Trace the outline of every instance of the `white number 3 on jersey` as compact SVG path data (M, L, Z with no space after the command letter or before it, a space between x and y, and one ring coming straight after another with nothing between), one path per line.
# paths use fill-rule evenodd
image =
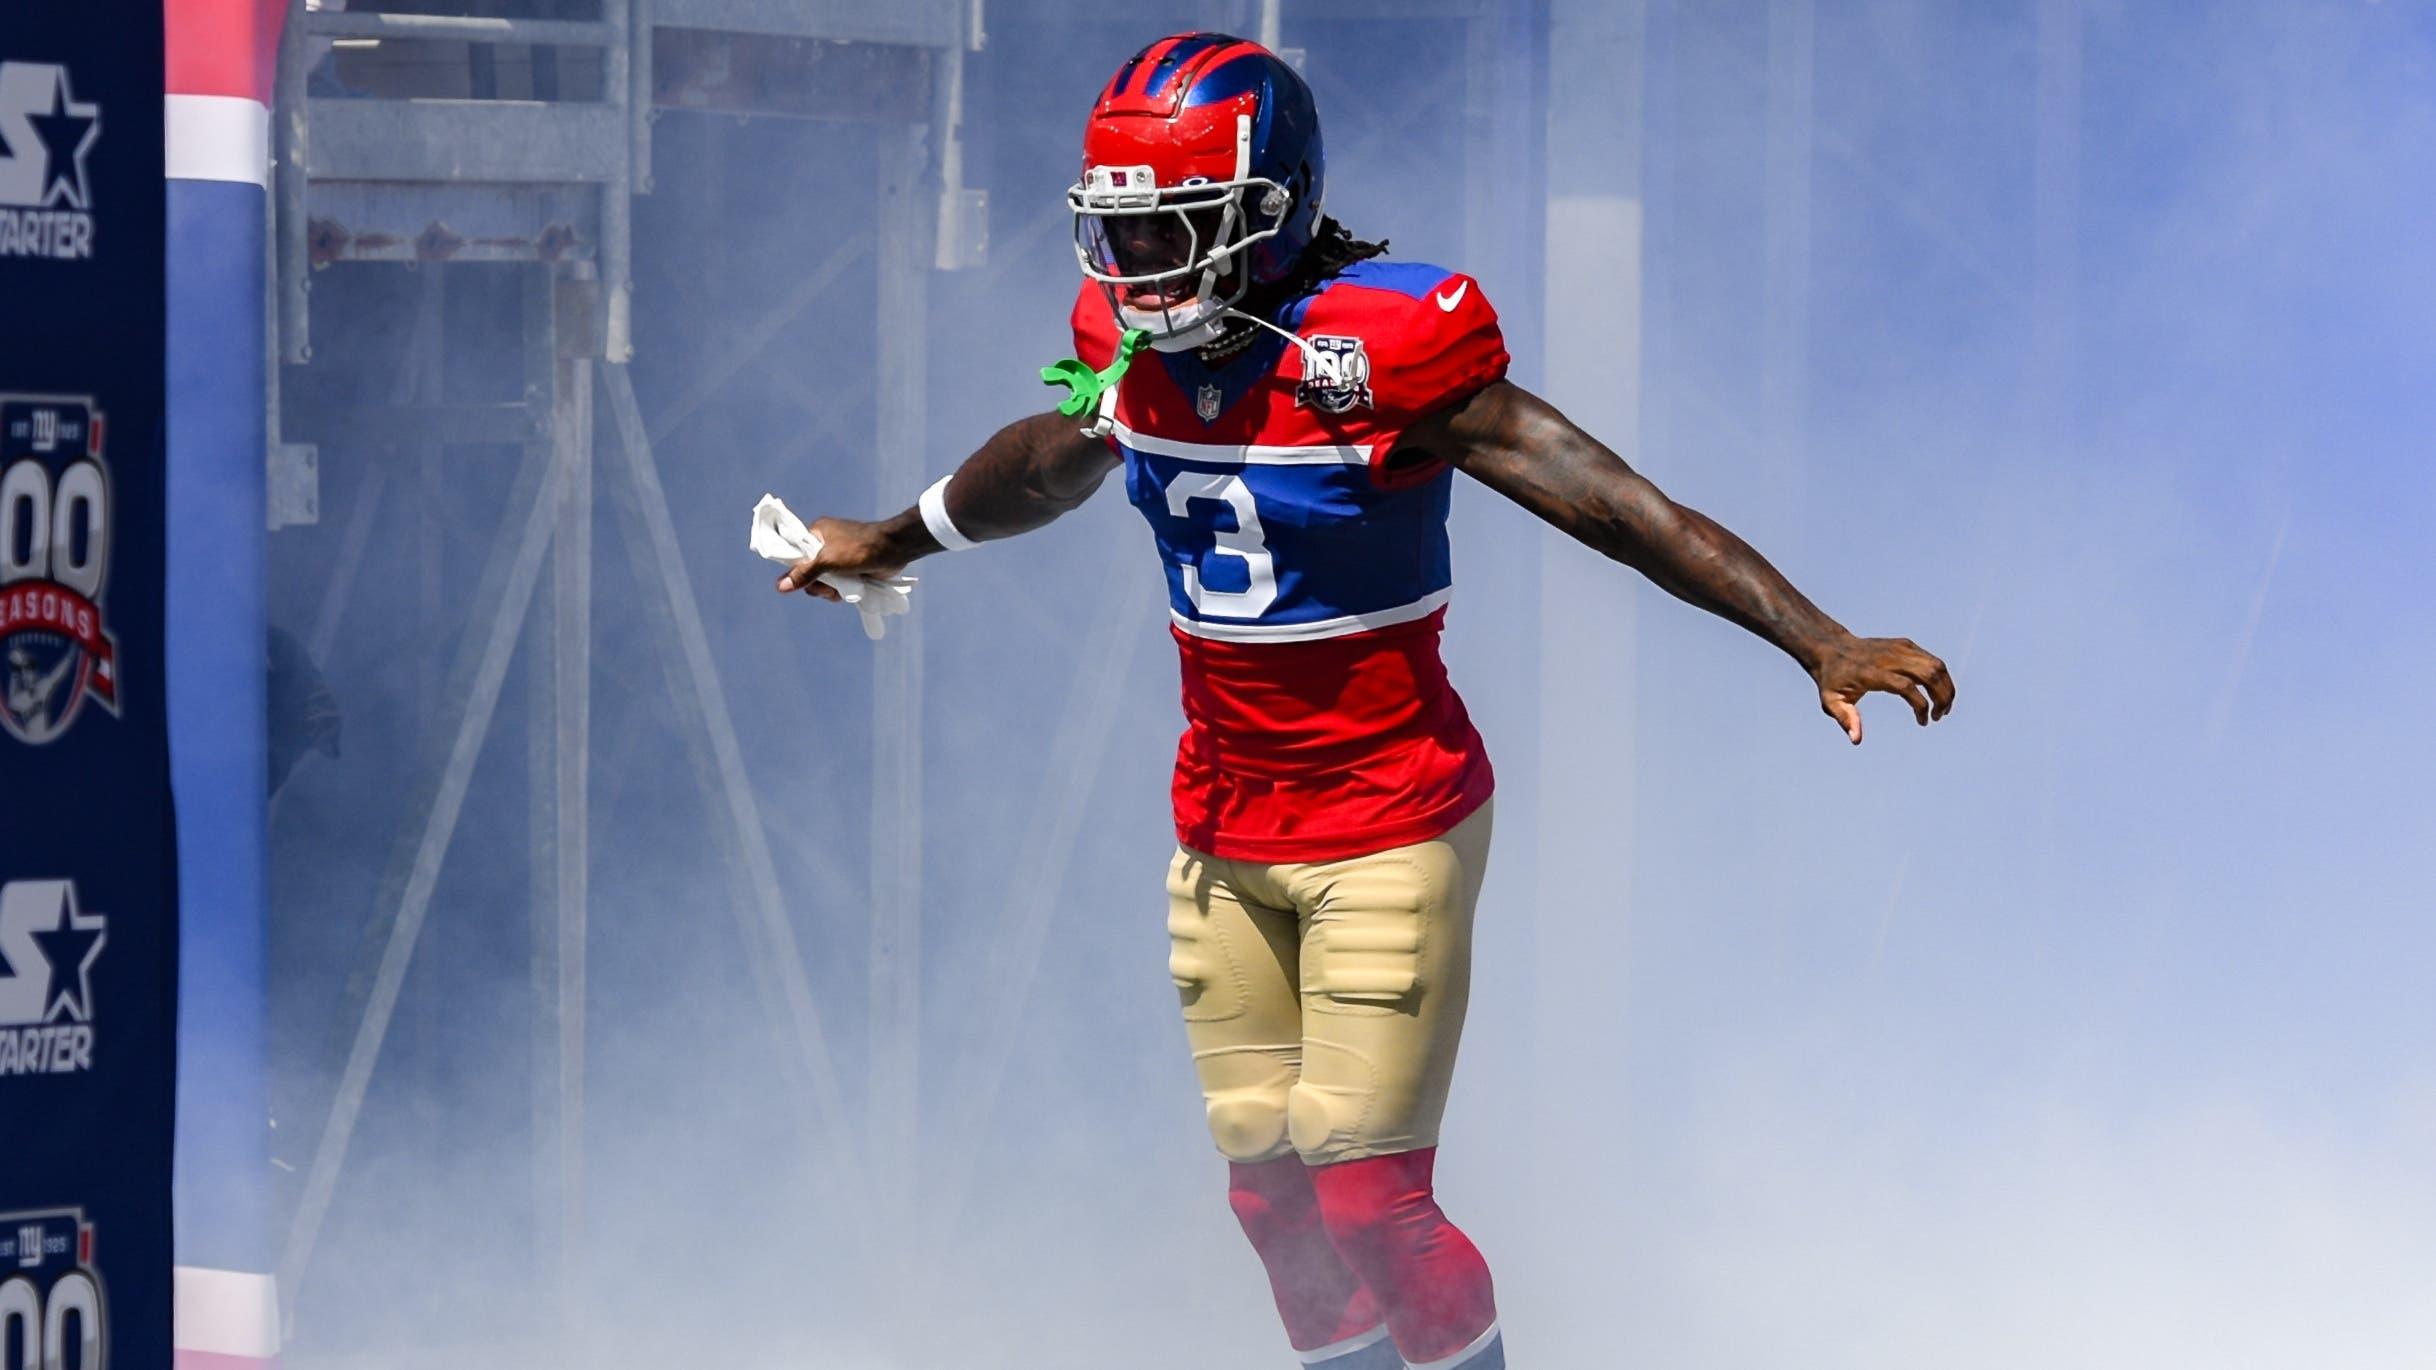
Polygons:
M1240 591L1207 590L1201 583L1198 567L1189 563L1181 567L1185 596L1201 613L1254 619L1265 613L1277 597L1275 570L1252 494L1238 473L1182 471L1166 486L1166 503L1172 516L1189 519L1188 505L1196 499L1227 504L1235 516L1236 528L1212 527L1216 553L1239 556L1248 566L1248 587Z

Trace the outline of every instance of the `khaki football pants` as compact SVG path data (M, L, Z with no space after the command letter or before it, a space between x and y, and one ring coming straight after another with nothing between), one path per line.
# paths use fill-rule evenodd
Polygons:
M1453 830L1431 841L1337 861L1278 864L1232 861L1180 847L1169 869L1171 965L1217 1148L1231 1160L1257 1163L1294 1151L1315 1165L1435 1147L1468 1000L1472 925L1491 834L1491 806L1485 805Z

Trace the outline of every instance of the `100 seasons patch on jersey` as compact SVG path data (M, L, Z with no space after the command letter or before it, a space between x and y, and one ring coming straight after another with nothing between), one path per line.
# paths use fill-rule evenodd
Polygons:
M1371 365L1362 338L1317 334L1307 339L1307 345L1302 351L1304 372L1296 393L1296 406L1339 415L1357 407L1372 408Z

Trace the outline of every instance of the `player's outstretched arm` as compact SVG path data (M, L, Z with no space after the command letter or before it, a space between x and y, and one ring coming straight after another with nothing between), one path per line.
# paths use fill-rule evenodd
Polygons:
M1822 707L1857 745L1863 736L1858 701L1872 691L1904 697L1921 725L1945 716L1953 704L1954 686L1943 662L1905 638L1857 638L1809 601L1755 549L1707 516L1677 503L1544 400L1509 382L1499 381L1415 425L1402 443L1438 455L1586 545L1641 572L1672 595L1743 626L1794 656L1817 682Z
M944 505L954 531L973 542L1005 538L1040 527L1085 501L1119 460L1103 441L1083 435L1072 419L1053 413L1018 420L995 433L959 467L944 491ZM781 594L800 590L834 601L838 594L816 578L826 572L876 577L891 576L915 559L944 549L916 506L877 522L823 516L808 526L824 542L819 556L794 563L776 582Z

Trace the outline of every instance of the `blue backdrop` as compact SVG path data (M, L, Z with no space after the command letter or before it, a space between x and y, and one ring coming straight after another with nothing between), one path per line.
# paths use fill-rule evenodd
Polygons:
M164 1366L170 1362L171 1168L177 910L164 677L164 237L162 14L157 6L11 6L0 14L0 319L0 594L0 1044L0 1367Z

